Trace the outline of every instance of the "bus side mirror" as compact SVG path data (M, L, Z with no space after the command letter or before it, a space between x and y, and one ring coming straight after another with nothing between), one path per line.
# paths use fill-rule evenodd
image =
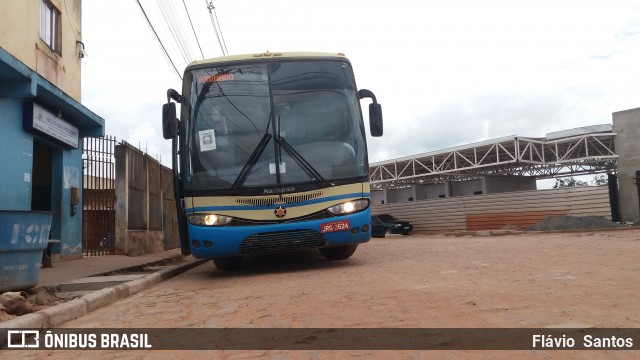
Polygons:
M371 136L375 137L379 137L383 135L383 119L382 114L381 105L377 103L373 103L369 105L369 112L370 130Z
M178 134L178 127L179 121L176 116L176 108L175 103L169 102L163 105L162 113L162 121L163 135L164 139L174 139Z
M370 130L371 136L378 137L383 135L383 118L382 113L381 106L378 102L374 94L370 91L365 89L358 90L358 95L359 99L367 97L372 99L373 103L369 105L369 114Z

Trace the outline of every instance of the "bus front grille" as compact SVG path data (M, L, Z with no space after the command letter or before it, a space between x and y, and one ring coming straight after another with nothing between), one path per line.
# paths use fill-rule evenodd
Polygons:
M272 206L278 204L294 204L313 200L322 197L323 193L319 191L314 192L301 194L280 195L272 196L264 196L244 198L237 198L236 203L240 205L255 206Z
M293 251L323 247L326 243L324 236L317 231L311 230L296 230L291 231L264 233L253 234L243 240L239 249L241 254L246 255L250 255L276 253Z

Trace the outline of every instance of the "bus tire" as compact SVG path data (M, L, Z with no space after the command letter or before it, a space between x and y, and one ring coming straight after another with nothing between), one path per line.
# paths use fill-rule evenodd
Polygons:
M239 268L242 264L244 259L241 255L236 257L226 257L214 258L213 261L217 269L226 271L235 270Z
M353 255L357 248L358 244L352 244L348 245L338 246L332 247L320 248L319 250L322 255L329 260L343 260L348 258Z

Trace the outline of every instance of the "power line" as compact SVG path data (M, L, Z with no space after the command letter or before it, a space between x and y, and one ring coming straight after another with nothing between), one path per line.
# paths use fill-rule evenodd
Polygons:
M172 1L168 0L161 0L157 2L163 17L172 36L184 60L187 64L193 61L195 58L191 49L190 43L188 42L183 29L178 18L174 7Z
M147 23L153 32L159 44L164 52L164 54L166 58L170 62L179 78L182 80L182 77L180 73L169 55L166 49L156 31L150 21L146 13L139 0L136 0L137 3L145 18L147 22Z
M203 59L204 59L204 55L198 38L192 22L189 12L187 8L185 0L183 0L183 4L186 12L193 31L195 37Z
M228 55L228 52L226 48L226 44L222 35L222 31L217 18L217 14L215 12L215 8L212 2L205 0L205 3L209 12L210 18L219 44L223 55Z
M225 40L223 35L219 20L218 21L216 10L215 12L215 7L212 5L214 17L217 25L220 32L220 35L222 39L222 42L224 46L226 55L229 55Z
M81 47L78 53L79 58L83 58L88 55L85 49L85 45L84 44L78 37L80 34L78 30L76 30L71 22L68 9L67 10L66 0L63 0L63 3L65 10L66 17L75 39L76 39L76 46L80 44Z
M66 1L67 0L63 0L63 4L65 9L65 12L69 25L76 40L77 41L81 41L77 38L79 37L75 34L79 34L79 33L73 26L69 17L69 12L67 8Z

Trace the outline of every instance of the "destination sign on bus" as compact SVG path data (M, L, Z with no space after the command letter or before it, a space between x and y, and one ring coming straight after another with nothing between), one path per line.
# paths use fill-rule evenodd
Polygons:
M230 81L234 80L235 77L233 73L229 73L227 74L202 75L198 76L198 82L201 83L210 83L226 81Z

